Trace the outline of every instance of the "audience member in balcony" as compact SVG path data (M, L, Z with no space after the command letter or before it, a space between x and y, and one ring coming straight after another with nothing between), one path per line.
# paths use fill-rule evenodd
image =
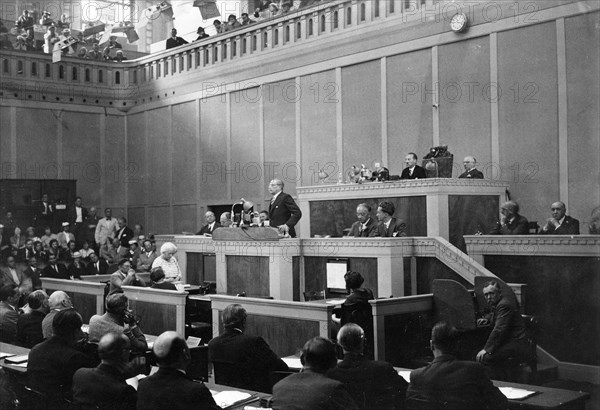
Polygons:
M109 237L112 238L117 229L117 220L114 218L112 218L112 208L105 208L105 217L99 220L96 228L95 235L95 240L98 247L100 247L106 243Z
M143 249L139 256L138 261L136 268L137 272L148 272L151 270L152 264L157 257L156 253L153 249L152 241L146 239L143 244Z
M169 49L177 47L188 43L186 40L181 37L177 36L177 29L173 28L171 31L171 37L169 37L166 41L166 49Z
M34 37L34 18L27 9L24 9L21 16L17 19L15 23L18 28L25 31L26 35L24 37L32 41Z
M15 233L11 236L10 240L10 244L12 249L12 253L15 257L25 246L26 239L24 235L22 235L21 230L19 227L15 227L13 233Z
M372 232L372 236L381 237L402 237L407 236L406 231L406 225L403 220L394 218L395 208L394 204L390 202L385 201L378 204L377 213L378 224L377 229Z
M213 24L216 30L217 34L221 34L222 33L224 28L223 25L220 20L217 19L213 21Z
M37 238L35 232L35 228L32 226L28 226L26 229L25 236L26 234L26 239L37 240L39 240L39 238Z
M103 50L102 56L102 60L107 61L112 61L112 58L110 54L111 50L109 47L105 47Z
M70 28L70 17L66 14L62 14L60 18L61 19L57 21L57 27L60 29Z
M107 274L108 270L108 265L107 261L103 258L99 258L95 252L90 255L90 260L87 266L86 273L88 275L102 275Z
M113 59L113 61L120 62L127 60L127 58L122 50L118 50L116 51L116 55Z
M49 26L54 24L54 23L50 16L51 16L51 13L47 11L43 11L42 14L42 16L39 21L39 24L45 26Z
M473 156L468 156L464 158L463 163L465 170L458 178L482 179L485 177L482 172L476 169L477 165L476 160Z
M165 273L166 278L167 282L180 281L182 276L180 268L177 260L174 256L177 251L177 247L173 243L169 242L165 242L161 247L160 251L161 255L154 260L152 264L152 269L159 267L161 267Z
M110 36L106 47L110 49L110 50L115 49L122 49L122 45L117 41L117 37L115 36Z
M20 35L16 37L16 41L13 47L15 49L13 50L22 51L27 51L28 49L26 37Z
M62 32L62 33L59 37L59 41L63 41L70 38L71 36L71 32L69 28L65 28ZM74 55L75 53L75 49L74 45L69 45L69 46L62 48L62 53L68 55Z
M272 3L272 1L270 0L261 0L261 2L254 12L254 17L257 18L264 18L271 17L271 6L272 4L275 10L278 8Z
M495 235L497 234L502 235L525 235L529 233L529 223L527 219L519 214L519 205L514 201L507 201L502 205L501 210L502 218L491 231L490 234Z
M279 16L288 14L292 12L296 11L291 1L285 1L281 3L281 6L279 10L276 14L276 16Z
M209 37L208 33L207 35L203 27L198 27L197 32L198 36L196 40L194 41L198 41Z
M539 233L541 234L562 235L579 235L580 232L579 227L579 221L566 214L566 206L563 202L559 201L551 204L552 217L547 220L545 225L541 229Z
M77 51L77 55L79 58L86 59L87 57L87 48L85 47L80 47L78 53Z
M239 28L243 26L242 25L241 23L237 21L237 17L235 15L231 14L228 16L228 20L223 29L223 33L224 32L232 31Z
M53 233L52 232L50 226L45 226L44 229L44 235L42 235L41 240L44 249L48 249L50 247L50 243L53 239L57 241L57 235Z
M72 241L75 242L75 238L74 234L70 232L70 223L68 222L63 222L62 225L62 231L57 235L57 239L59 244L59 247L63 249L67 249L68 247L68 243Z
M86 58L92 60L103 60L103 55L99 48L99 44L98 43L94 43L92 47L92 50L87 53Z
M242 13L241 16L242 19L241 24L242 26L246 26L252 24L256 23L255 22L254 20L250 19L248 13Z

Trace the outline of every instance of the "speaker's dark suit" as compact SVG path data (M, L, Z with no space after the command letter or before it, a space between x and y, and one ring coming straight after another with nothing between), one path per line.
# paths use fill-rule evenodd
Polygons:
M311 370L293 374L285 378L276 384L273 388L273 401L272 406L273 410L286 410L290 409L299 410L358 410L359 408L349 394L347 390L341 382L329 378L322 374L313 372Z
M203 383L194 381L178 370L174 369L161 367L155 374L139 381L138 394L137 409L142 410L185 410L194 409L217 410L222 409L214 401L209 390Z
M338 363L336 367L328 372L328 376L343 383L346 387L351 396L361 409L378 410L402 409L408 384L388 362L370 360L362 355L347 353L342 361Z
M216 228L218 228L222 226L219 222L215 222L212 230L209 229L209 225L208 224L204 225L196 235L212 234Z
M420 166L416 165L413 171L412 175L410 175L410 172L408 167L404 169L403 170L401 174L400 179L425 179L426 177L426 173L425 169Z
M298 222L302 216L302 214L299 208L291 196L281 191L269 208L269 214L270 226L276 228L281 225L286 224L289 228L289 235L292 237L296 237L296 233L294 227Z
M76 371L73 377L73 398L75 402L81 409L122 410L136 410L137 393L135 389L126 383L126 378L118 369L110 365L102 363L95 368L82 368Z
M483 173L480 171L476 169L471 169L471 170L463 172L458 178L462 178L479 179L483 179L484 177Z
M392 218L387 229L386 228L384 222L379 222L376 229L372 232L371 236L378 237L402 237L407 236L406 229L406 225L404 221L400 219Z
M215 369L215 377L216 383L257 391L270 392L269 376L271 371L285 371L289 370L288 366L274 353L263 338L247 335L236 329L226 329L221 335L211 340L208 344L209 361L213 362Z
M425 367L413 370L410 375L410 382L407 393L407 400L418 398L438 403L446 403L445 408L471 410L482 410L486 409L503 410L508 409L508 402L505 396L492 383L486 371L485 367L478 363L456 360L452 355L442 355L435 358L432 363Z
M367 222L366 228L361 230L362 225L360 221L354 222L351 228L349 235L351 237L367 237L372 236L373 231L377 231L377 222L373 218L369 218Z
M580 234L579 225L579 221L569 216L565 216L565 217L561 225L556 229L553 224L548 224L548 230L546 231L542 229L539 233L541 234L558 235L576 235Z

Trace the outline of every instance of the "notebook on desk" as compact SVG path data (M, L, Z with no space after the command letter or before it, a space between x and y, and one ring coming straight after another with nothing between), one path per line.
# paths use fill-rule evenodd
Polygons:
M8 357L5 359L5 363L14 364L20 364L24 363L28 361L28 354L23 354L25 355L12 356Z

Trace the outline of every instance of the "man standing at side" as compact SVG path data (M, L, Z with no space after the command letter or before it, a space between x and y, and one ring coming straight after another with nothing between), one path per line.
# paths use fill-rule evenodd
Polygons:
M354 222L351 228L349 235L351 237L367 237L372 236L371 233L377 230L377 224L375 220L371 217L371 208L367 203L362 203L357 206L356 213L358 221Z
M73 377L73 398L76 404L82 409L119 410L136 410L137 393L135 389L126 383L128 368L128 362L131 348L129 339L122 334L108 333L101 338L98 344L98 355L102 363L95 368L82 368L76 371Z
M472 156L466 156L463 161L463 163L465 170L458 178L482 179L485 177L482 172L476 169L476 159Z
M117 228L115 236L116 243L113 243L117 251L118 258L125 258L129 257L129 251L130 245L129 241L133 239L134 234L132 229L127 226L126 218L122 217L117 219Z
M83 225L84 221L87 217L87 209L82 206L82 201L81 197L77 197L75 201L74 206L68 210L68 222L70 223L71 231L75 238L77 245L77 249L80 249L84 240L85 231Z
M394 204L390 202L384 201L379 204L376 215L379 222L376 229L372 230L371 237L402 237L407 236L406 231L406 225L403 220L394 218L395 208Z
M302 216L302 214L299 208L293 199L289 194L283 192L284 184L280 179L274 179L269 183L268 190L272 197L269 208L269 212L270 226L278 228L281 233L289 233L290 238L296 237L296 233L294 227L298 222Z
M507 380L507 358L512 357L520 361L530 360L531 347L526 335L526 327L518 308L510 299L502 295L501 287L497 282L491 281L484 284L483 295L492 311L490 319L479 319L477 324L490 324L493 329L484 347L477 355L477 360L490 368L492 379Z
M441 322L434 325L432 331L430 344L435 358L432 363L425 367L413 370L410 375L410 383L407 393L407 403L412 398L429 401L432 408L438 408L435 403L453 408L489 410L507 410L508 402L506 398L492 383L484 367L477 363L469 361L459 361L452 355L456 347L457 337L456 330L446 322Z
M171 31L171 37L166 40L166 49L169 49L177 47L181 45L188 44L186 40L181 37L177 37L177 31L174 27Z
M400 179L422 179L426 178L426 173L425 169L418 165L417 166L417 162L418 158L416 154L411 152L405 158L405 162L407 166L402 172Z
M302 372L290 375L279 382L273 387L272 410L286 410L292 408L296 410L358 410L359 408L342 383L325 376L329 370L336 366L337 358L334 344L328 340L321 337L316 337L305 343L302 351L301 360L303 367Z
M82 234L83 240L81 245L83 245L83 242L87 241L90 246L95 252L99 252L99 248L96 246L95 235L96 230L99 220L96 207L90 207L88 211L87 216L84 220L82 229L83 235Z
M403 408L406 391L408 384L397 372L392 365L386 362L370 360L363 355L363 351L365 344L365 334L362 328L354 323L348 323L341 328L337 336L338 345L343 348L344 358L337 366L329 371L328 376L343 383L354 400L362 410L390 410Z
M108 238L112 238L117 228L117 222L115 218L112 218L112 212L111 208L105 208L105 218L100 219L98 222L95 233L95 240L97 245L99 249L107 242Z
M215 229L221 227L221 224L218 222L216 222L216 218L214 213L212 211L208 211L205 213L205 217L206 225L203 226L197 234L198 235L202 235L211 236Z
M186 369L191 361L191 355L185 340L173 331L167 331L158 336L153 346L153 350L159 369L156 373L140 381L138 391L137 410L161 410L165 409L174 410L202 409L211 410L221 410L212 397L210 392L203 383L192 380L186 373Z
M220 335L212 339L208 344L209 361L213 362L215 379L217 383L240 388L264 392L269 392L271 387L269 377L271 371L289 371L288 367L271 349L263 338L244 334L247 315L246 311L240 304L233 304L226 307L223 311L222 320L225 331Z
M563 202L559 201L551 204L552 218L548 219L540 231L540 234L561 235L579 235L579 221L566 214L566 206Z

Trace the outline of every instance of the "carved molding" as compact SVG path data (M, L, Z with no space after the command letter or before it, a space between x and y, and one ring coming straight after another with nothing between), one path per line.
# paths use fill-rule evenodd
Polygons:
M305 194L341 192L349 192L383 190L381 191L408 188L441 187L478 187L505 188L509 185L505 182L489 180L479 180L451 178L432 178L430 179L424 179L388 182L373 182L361 184L337 184L300 187L296 188L298 195Z

